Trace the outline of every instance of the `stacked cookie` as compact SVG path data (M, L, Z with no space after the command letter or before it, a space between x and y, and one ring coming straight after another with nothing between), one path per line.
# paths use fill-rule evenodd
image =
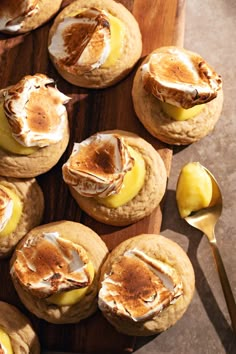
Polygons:
M132 92L134 107L137 116L149 133L160 140L169 144L180 145L186 145L200 140L212 131L221 114L223 103L223 99L222 82L221 78L207 62L199 55L190 51L176 47L170 46L156 49L147 57L137 71L134 81Z
M115 84L127 75L141 56L142 46L141 36L138 24L132 14L121 4L114 1L106 0L79 0L73 2L63 10L60 13L56 18L49 32L49 53L52 61L61 76L74 85L91 88L103 88Z
M30 311L40 318L52 323L76 323L94 313L97 308L97 301L98 283L101 266L108 252L108 250L105 244L96 233L89 228L79 223L66 221L61 221L39 226L31 230L19 244L16 249L11 260L11 275L16 290L21 300Z

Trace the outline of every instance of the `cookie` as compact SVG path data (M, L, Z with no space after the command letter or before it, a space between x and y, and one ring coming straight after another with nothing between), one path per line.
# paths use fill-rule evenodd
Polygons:
M128 335L141 336L153 335L163 331L174 325L183 315L188 307L193 296L195 284L194 272L189 258L179 245L163 236L152 234L143 234L131 238L123 242L116 247L108 257L102 268L100 282L99 299L98 301L99 307L105 317L118 331Z
M36 180L34 178L21 180L23 179L8 178L0 177L0 255L0 259L10 255L11 254L17 243L34 227L39 225L42 219L44 210L44 199L42 191Z
M17 2L14 0L1 0L0 19L0 32L11 34L18 34L28 32L37 28L46 22L57 13L61 6L62 0L18 0Z
M112 0L79 0L73 2L62 10L56 18L49 34L48 48L51 59L58 72L64 79L73 84L78 86L90 88L103 88L115 84L126 76L131 70L140 57L142 50L142 43L140 30L137 22L132 14L123 5Z
M16 290L21 300L26 307L30 311L38 317L52 323L76 323L94 313L97 308L97 302L98 280L101 266L108 252L107 248L105 244L98 235L89 228L81 224L70 221L60 221L40 226L30 231L20 243L15 251L11 260L11 275Z
M24 178L34 177L46 172L52 168L58 161L64 152L68 144L69 138L69 130L67 112L64 105L68 102L69 98L60 92L55 86L54 80L42 74L27 75L15 85L0 91L0 175L9 177Z
M137 116L146 129L155 137L164 142L169 144L180 145L186 145L197 141L203 138L213 130L221 114L223 103L223 94L221 77L197 54L181 48L171 46L158 48L147 57L139 68L135 76L132 91L132 95L134 107Z
M0 352L3 353L26 354L40 354L40 345L36 334L29 320L15 307L5 302L0 301Z
M68 184L71 193L81 208L83 210L93 218L103 223L118 226L122 226L134 223L148 215L159 205L165 192L167 178L166 169L163 161L159 154L147 141L136 135L128 132L116 130L97 133L79 144L75 143L72 153L68 160L63 166L63 179Z

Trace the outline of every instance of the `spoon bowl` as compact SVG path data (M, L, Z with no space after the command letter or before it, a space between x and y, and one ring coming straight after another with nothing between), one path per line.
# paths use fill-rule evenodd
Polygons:
M203 232L207 237L210 243L221 283L226 302L232 323L232 328L236 334L236 306L235 301L225 269L217 244L215 236L215 226L221 215L223 204L222 196L220 188L215 178L209 170L203 166L202 166L211 178L212 184L212 196L211 201L208 207L204 208L192 213L184 218L187 223Z
M201 209L195 212L191 213L191 215L185 217L185 221L189 223L192 226L202 231L208 238L210 242L215 242L216 244L215 231L214 233L215 226L222 213L223 203L221 191L217 182L215 178L207 168L201 165L211 178L212 186L212 196L210 204L207 208Z

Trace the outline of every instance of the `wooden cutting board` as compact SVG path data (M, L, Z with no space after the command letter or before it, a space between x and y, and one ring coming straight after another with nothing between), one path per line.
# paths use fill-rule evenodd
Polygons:
M135 68L129 76L114 87L100 90L89 90L76 87L64 81L56 72L49 60L47 50L47 38L51 22L28 34L12 37L0 36L0 89L15 83L25 75L39 72L44 73L55 79L60 90L72 98L67 106L70 120L71 136L69 145L65 153L57 165L52 170L38 178L45 196L46 205L43 223L64 219L82 222L96 231L106 243L109 249L113 249L120 242L132 236L142 233L158 233L160 230L162 215L161 211L162 207L154 211L152 215L137 223L128 227L120 228L103 225L93 220L81 211L70 195L68 189L62 180L61 167L68 157L75 141L79 142L97 131L117 128L135 132L153 144L161 155L169 173L171 162L172 152L171 148L151 137L145 130L134 114L131 97L131 91ZM14 290L9 275L8 260L0 260L0 300L14 304L30 317L39 337L43 349L58 351L65 351L89 353L118 353L133 352L135 338L118 334L107 322L99 312L90 318L76 325L53 325L38 319L27 311L20 302ZM183 45L184 12L185 0L124 0L120 1L134 14L139 23L143 39L143 58L154 49L163 45ZM63 5L67 4L71 1L64 1Z

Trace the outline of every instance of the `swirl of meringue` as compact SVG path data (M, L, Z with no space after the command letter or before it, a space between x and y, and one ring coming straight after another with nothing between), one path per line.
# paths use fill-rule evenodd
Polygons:
M92 278L88 270L89 259L87 254L83 247L63 238L56 230L55 232L43 233L35 238L28 239L21 249L16 251L16 258L11 269L11 274L16 277L22 286L35 296L39 298L46 298L58 292L67 291L86 287L92 283Z
M127 147L122 138L117 135L111 134L106 134L98 133L80 143L75 143L71 156L63 166L63 178L66 183L70 185L80 194L87 197L99 197L104 198L111 195L116 194L120 191L125 174L130 170L131 170L134 164L134 159L131 157Z
M198 104L203 104L209 102L217 96L217 92L222 88L222 81L221 76L217 74L211 66L199 55L193 52L177 47L171 46L169 47L161 47L151 54L147 63L142 66L142 78L145 90L160 100L182 108L188 109Z
M99 305L100 309L109 309L117 314L131 319L136 322L144 321L158 315L164 309L176 301L183 293L183 285L180 276L173 267L157 259L151 257L141 250L136 248L125 251L124 255L119 257L117 261L113 263L109 274L105 274L104 280L102 282L102 286L99 292Z
M77 71L81 73L88 72L100 67L103 63L104 64L110 53L110 41L111 33L109 20L105 11L94 8L90 8L80 12L74 16L68 16L60 23L59 23L57 31L52 38L52 41L49 47L50 54L56 58L63 66L72 68L75 65Z
M36 74L33 76L25 76L20 82L6 90L4 97L4 111L12 131L12 137L24 146L30 147L35 146L40 147L44 147L57 142L63 138L65 122L67 118L66 114L66 109L64 105L68 102L70 98L66 96L55 87L54 80L42 74Z

